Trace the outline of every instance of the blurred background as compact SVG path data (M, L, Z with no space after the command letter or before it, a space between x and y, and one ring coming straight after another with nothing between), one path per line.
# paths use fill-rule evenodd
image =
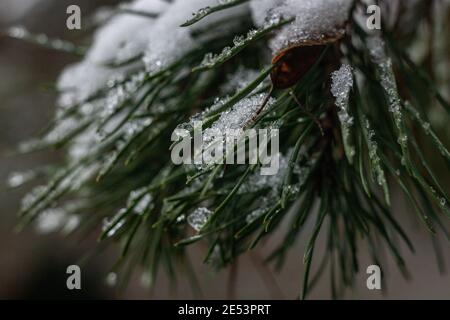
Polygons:
M32 138L52 117L56 96L49 88L65 65L76 61L74 57L0 36L0 179L1 183L0 196L0 299L43 299L47 298L68 299L74 298L117 299L182 299L195 297L185 277L179 275L177 286L173 287L162 272L153 290L147 289L141 284L143 280L137 275L124 290L114 289L114 276L106 277L116 258L114 248L97 254L93 249L96 244L96 235L85 239L54 234L41 236L31 226L19 233L14 231L20 199L28 189L6 190L4 186L9 174L14 171L21 171L56 161L59 156L57 152L46 151L23 156L14 155L14 150L19 142ZM238 298L245 299L295 298L299 293L303 271L302 258L305 239L301 238L291 252L285 267L278 273L262 265L261 260L280 239L275 235L258 251L242 257L232 269L232 277L229 270L217 273L201 263L205 250L201 245L190 250L189 255L198 275L203 298L212 299ZM364 248L360 248L361 270L353 291L344 296L349 299L450 299L450 276L443 270L439 270L434 249L429 237L415 219L416 215L398 199L396 213L416 247L416 253L412 254L405 247L403 253L412 277L408 280L404 279L391 260L384 268L386 292L370 291L366 288L366 268L371 262ZM104 5L113 5L119 1L105 0L0 0L0 30L13 25L22 25L34 33L45 33L51 37L77 40L77 34L69 31L65 27L67 5L76 4L81 7L84 19ZM82 290L66 290L67 266L79 263L86 254L91 254L82 267ZM329 279L326 275L312 292L310 299L330 299ZM441 239L444 265L450 266L450 245Z

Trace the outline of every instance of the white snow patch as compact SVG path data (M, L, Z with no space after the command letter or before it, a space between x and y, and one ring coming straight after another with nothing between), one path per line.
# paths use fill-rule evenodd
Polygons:
M254 20L257 25L262 25L274 17L281 17L285 19L294 18L293 22L283 27L271 42L270 46L273 52L277 52L291 45L295 44L308 40L318 40L328 35L335 35L344 32L344 29L352 2L352 0L251 0L250 8L251 7Z

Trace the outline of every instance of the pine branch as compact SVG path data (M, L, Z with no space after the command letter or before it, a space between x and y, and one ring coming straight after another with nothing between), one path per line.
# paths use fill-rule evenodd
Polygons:
M328 33L317 35L315 30L333 22L325 21L303 25L307 11L294 14L279 4L259 20L252 0L225 1L200 11L180 28L173 11L190 8L183 0L167 3L167 10L140 21L156 24L148 30L151 46L134 51L130 59L119 60L108 55L103 64L93 64L88 53L79 65L88 67L89 77L67 71L74 88L59 88L59 95L72 103L59 106L55 118L40 138L25 145L26 152L51 147L63 148L68 156L58 169L48 175L48 183L35 189L23 199L20 227L39 221L55 210L66 219L76 216L84 233L103 224L99 240L102 247L116 242L121 250L114 272L119 272L123 284L138 265L142 265L152 285L162 267L173 280L181 264L195 287L198 283L185 254L185 247L198 242L209 245L204 261L215 269L228 267L242 254L260 245L261 241L275 232L283 233L282 241L265 259L279 268L301 234L308 236L303 259L305 266L300 296L305 299L325 272L330 272L333 298L352 285L359 269L358 251L365 242L375 264L385 263L379 248L385 247L405 276L409 276L399 247L403 243L413 252L414 247L391 205L400 189L432 237L441 232L449 237L442 215L450 216L447 170L440 170L439 164L450 168L450 156L446 136L440 132L427 114L440 103L439 116L448 117L449 105L420 64L409 57L406 44L401 46L397 42L420 38L416 30L396 30L406 23L392 26L384 22L385 31L375 35L359 25L356 18L363 5L358 1L347 1L351 10L342 15L347 27L334 25ZM202 120L203 130L230 127L233 112L245 119L238 123L240 129L280 130L280 169L273 177L259 175L260 164L248 164L173 165L169 153L183 141L172 141L174 129L181 128L192 134L196 121ZM317 267L315 257L316 241L326 239L326 248ZM118 44L107 39L119 51L128 44L140 46L131 35ZM38 175L14 175L21 185ZM126 7L128 13L148 16L149 11ZM279 85L278 79L300 79L287 87ZM415 19L425 19L419 8L413 7ZM279 227L289 216L293 219L287 229ZM231 9L239 5L246 9L239 16ZM206 17L203 30L195 23ZM306 229L308 220L316 221L312 229ZM428 158L439 155L440 164ZM247 142L248 137L240 136L237 142ZM273 16L273 11L281 11L285 15ZM169 39L180 44L171 48ZM74 206L75 199L83 204Z

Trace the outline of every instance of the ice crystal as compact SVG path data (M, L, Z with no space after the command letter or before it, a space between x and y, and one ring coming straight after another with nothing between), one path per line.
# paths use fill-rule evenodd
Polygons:
M275 20L268 24L258 29L252 29L247 32L246 36L236 36L233 41L233 47L228 46L222 49L222 52L218 54L207 53L204 57L202 63L197 67L193 70L200 70L209 69L217 66L224 63L235 55L255 40L272 30L274 26L280 22L279 20Z
M197 232L201 230L204 225L206 224L210 217L212 213L213 212L204 207L199 207L201 208L198 208L187 217L187 221L191 227L197 231Z
M189 129L193 128L206 118L207 118L209 114L213 113L220 109L230 100L229 96L228 96L220 98L218 97L217 96L214 100L214 104L209 107L202 111L203 112L198 113L190 118L188 123L184 123L179 126L179 128L185 129Z
M397 88L396 80L392 66L392 61L386 54L385 45L382 39L378 36L374 36L369 39L368 45L373 62L375 63L378 69L381 84L387 96L389 104L389 110L394 120L398 133L398 142L403 149L407 149L408 138L404 128L401 101Z
M339 109L338 114L341 125L343 139L346 155L351 163L355 153L355 150L351 142L351 129L354 120L352 116L350 116L349 109L349 98L350 92L353 86L353 74L352 69L349 65L343 64L340 69L332 73L332 79L331 92L336 99L335 104Z
M253 117L255 113L262 105L263 100L265 99L266 95L265 93L261 93L244 99L240 101L236 104L230 109L223 112L218 120L213 124L211 128L206 129L204 133L204 140L206 141L210 140L209 133L220 132L225 132L228 130L236 129L241 130L248 122ZM270 106L274 103L275 99L271 98L266 106Z
M238 192L240 194L250 193L254 193L266 189L271 189L277 194L283 182L285 172L288 167L289 152L287 156L278 153L279 163L279 169L277 174L273 175L262 175L258 172L256 172L249 176L249 177L240 188Z
M375 135L375 133L371 128L369 121L366 118L366 126L368 133L368 139L369 157L374 168L376 173L377 181L380 186L383 186L386 182L384 171L381 166L381 159L379 158L378 151L378 147L377 143L374 139Z
M280 194L283 189L283 185L287 170L289 166L289 160L292 154L292 150L289 150L285 155L281 154L278 154L279 162L279 169L276 175L268 176L264 176L256 172L251 175L250 176L239 189L238 194L244 194L261 192L266 190L266 193L262 196L258 198L258 207L249 213L246 217L246 222L251 223L269 211L280 199ZM309 165L301 166L295 164L293 170L294 175L297 177L297 182L286 187L286 191L290 196L298 194L302 185L305 183L305 180L309 172Z
M276 175L265 176L261 175L257 172L253 173L243 184L239 189L238 194L258 193L266 190L265 195L258 198L258 208L250 212L246 217L246 222L250 223L264 214L278 201L280 200L281 191L286 192L291 196L297 194L306 181L306 179L309 174L312 161L301 166L298 163L294 164L293 173L298 181L288 186L284 186L284 181L287 170L289 167L289 161L292 155L293 150L291 149L284 154L279 153L277 156L279 159L279 169ZM300 156L304 156L304 151L300 150ZM282 190L286 187L286 191Z
M225 147L228 143L234 143L235 141L239 141L240 137L244 134L246 125L252 120L256 113L261 107L266 95L264 92L241 100L230 109L222 112L218 120L213 123L211 127L204 129L203 134L203 143L202 147L203 157L203 163L200 168L211 165L213 162L212 156L209 151L213 150L220 152L224 156L226 156ZM269 106L274 103L275 99L271 98L266 105Z
M106 118L111 115L115 112L134 94L141 88L145 80L146 76L145 72L140 72L130 77L130 79L122 84L117 85L109 91L105 100L105 107L102 113L102 117Z
M372 166L373 173L376 178L378 185L382 187L385 195L386 203L390 204L389 194L389 190L384 170L383 170L380 157L378 153L378 145L375 139L375 131L371 127L370 123L368 119L364 119L366 128L365 132L367 140L369 155L370 162Z

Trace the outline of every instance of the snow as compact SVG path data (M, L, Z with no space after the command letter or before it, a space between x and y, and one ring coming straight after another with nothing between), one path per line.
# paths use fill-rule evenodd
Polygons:
M18 172L13 172L8 176L7 183L8 187L12 188L16 188L21 186L35 177L36 177L36 173L34 171L28 170L30 171Z
M391 58L387 56L385 45L380 36L374 35L368 40L368 46L373 63L377 66L381 85L385 91L389 101L389 110L393 118L398 131L398 142L402 148L407 148L408 141L408 137L403 127L403 118L401 100L398 91Z
M58 89L63 92L60 98L60 105L67 107L84 101L115 80L122 79L144 63L148 72L157 72L172 64L191 50L202 44L201 39L193 39L190 32L203 28L228 16L234 15L238 9L230 9L213 15L203 20L191 27L184 28L180 26L192 13L200 8L216 4L216 0L176 0L171 3L161 0L139 0L131 2L126 8L160 14L154 19L133 14L122 13L115 16L96 32L93 39L93 44L82 61L67 68L60 77L58 83ZM143 55L143 60L120 67L110 67L111 64L118 64ZM220 31L225 32L226 28Z
M344 63L340 68L340 69L332 73L332 78L331 91L333 95L336 99L335 104L339 108L338 112L338 116L341 124L341 127L346 154L350 162L351 162L355 152L354 148L350 141L350 131L354 121L353 117L349 114L349 98L350 92L353 86L353 74L352 67Z
M340 110L339 118L343 124L351 126L353 123L353 118L349 114L348 109L348 105L349 93L353 86L353 76L352 67L344 63L340 68L340 69L332 73L332 78L331 91L333 95L336 99L336 104Z
M111 19L95 33L92 45L86 54L84 60L68 67L61 75L58 82L58 89L64 92L59 99L62 106L70 106L84 101L103 88L111 81L123 77L126 73L137 66L135 64L127 67L119 68L107 67L108 64L116 64L138 56L142 53L147 46L147 35L152 29L155 19L151 19L137 15L131 14L118 14ZM157 13L161 14L169 5L167 2L160 0L137 0L126 6L130 9Z
M78 227L81 221L80 217L72 213L78 209L84 204L79 201L73 201L68 203L63 207L50 208L44 211L39 214L36 220L36 232L43 234L47 234L55 232L60 231L65 234L69 234Z
M262 93L244 99L240 101L236 104L230 109L223 112L218 120L209 128L204 131L204 141L210 141L210 132L212 136L216 132L222 134L230 130L241 130L251 119L262 105L263 102L266 97L267 93ZM275 100L274 98L270 98L267 107L273 104Z
M284 0L251 0L250 3L250 7L254 23L259 26L263 26L271 15L271 13L275 13L275 9L283 4Z
M84 101L89 98L105 86L111 79L120 77L121 73L112 69L108 69L88 62L83 62L74 64L66 68L60 76L57 84L58 90L62 91L59 100L59 105L63 107L69 107Z
M152 29L155 19L149 19L149 18L133 14L118 14L100 29L95 33L93 44L87 55L87 60L95 64L99 64L130 59L140 53L146 48L147 42L146 36ZM166 10L169 5L167 2L160 0L139 0L126 5L126 9L149 12L159 14Z
M217 151L221 150L220 154L226 157L226 149L229 143L232 145L242 137L245 127L252 119L258 110L260 109L267 94L265 93L261 93L244 99L235 104L232 108L222 112L218 120L212 124L212 126L203 130L203 142L202 146L203 158L203 163L200 167L200 169L207 167L214 163L214 158L209 151L213 149ZM273 104L275 100L274 98L270 98L266 106L267 107Z
M280 192L282 191L284 179L289 165L289 160L292 154L293 149L289 149L285 154L279 153L277 156L279 160L279 169L276 175L262 175L258 172L255 172L243 183L238 192L241 195L261 192L265 190L267 191L263 196L259 196L257 203L257 208L250 212L246 217L246 222L250 224L264 214L277 203L280 197ZM301 167L296 163L292 173L298 177L298 183L287 187L292 194L299 192L301 186L305 183L304 174L308 169L308 167Z
M269 44L274 54L291 45L300 43L309 40L318 40L329 35L342 34L347 20L352 0L257 0L251 0L250 7L252 11L254 22L258 25L264 24L275 17L279 16L285 19L294 18L295 20L281 29L281 30Z
M193 229L197 231L197 232L201 230L204 225L206 224L212 213L213 212L204 207L200 207L193 211L187 218L187 220L189 224Z
M369 158L371 162L375 176L376 176L376 180L379 186L385 187L387 184L387 182L384 171L381 164L381 160L378 154L378 145L375 139L375 131L371 127L370 123L366 118L365 125L368 132L367 135L369 154ZM387 197L388 200L388 196Z
M227 17L231 17L239 11L236 10L242 10L242 8L237 8L221 11L204 19L192 26L188 27L181 27L179 26L189 19L192 13L197 12L201 9L207 7L217 4L217 0L176 0L161 16L150 31L147 38L148 46L144 57L144 61L149 72L154 73L159 71L170 65L190 51L201 45L201 40L192 38L191 31L203 29ZM222 29L223 33L227 29Z
M290 155L291 151L290 150L286 156L280 153L276 156L279 158L279 169L277 174L273 175L262 175L258 172L253 173L243 184L240 188L238 192L240 194L255 193L265 189L271 190L272 198L277 195L282 184L288 165Z
M291 43L323 36L329 33L338 32L346 21L350 0L252 0L247 4L215 13L188 27L179 27L195 12L202 8L225 2L216 0L134 0L126 6L131 10L142 11L159 14L155 19L127 13L119 13L107 20L103 26L95 33L92 45L83 60L66 68L58 80L58 89L61 93L59 103L63 108L81 104L77 111L87 120L98 121L93 124L69 144L69 159L71 163L77 163L94 151L99 144L99 137L96 131L98 123L117 111L123 102L138 95L148 73L158 72L172 65L191 51L204 44L206 37L193 38L192 31L207 30L216 37L216 31L207 29L217 21L226 21L220 27L220 32L227 33L232 22L231 17L240 16L245 9L250 8L255 24L264 28L281 18L295 18L294 22L282 28L271 42L272 50L277 51ZM240 132L260 107L266 94L255 94L242 100L228 110L223 112L215 123L204 132L204 141L206 145L212 141L216 132L222 133L228 130L236 130ZM64 181L52 194L62 193L72 185L76 188L92 177L99 168L99 162L90 166L86 166L68 176ZM232 93L245 87L258 73L253 70L240 69L223 89ZM46 138L47 143L57 142L82 123L70 117L61 122ZM151 124L151 120L145 119L141 121L128 122L120 132L124 141L128 142L131 137ZM211 213L207 208L199 208L186 219L197 230L201 229ZM37 198L46 191L48 187L39 187L24 200L23 209L29 208ZM152 198L151 194L147 194L136 204L135 213L141 213L151 204ZM113 220L105 221L105 228L113 222L117 222L107 235L113 236L126 221L118 218L123 210ZM85 102L104 89L108 90L106 97L92 102ZM208 111L221 107L230 98L219 99ZM136 57L143 57L132 63L118 67L111 66ZM276 176L277 181L259 180L260 184L278 185L282 176ZM237 37L234 42L234 46L242 46L246 37ZM105 155L108 161L114 162L116 156L112 153ZM17 36L23 36L24 29L13 29ZM246 38L254 36L257 31L252 29ZM16 176L16 185L24 177ZM136 191L130 194L130 198L136 197ZM275 100L269 99L268 106ZM144 67L146 71L136 72ZM102 164L105 169L108 164Z
M89 154L97 151L99 147L100 140L95 128L90 128L77 136L73 139L67 151L68 155L68 159L73 163L77 163L82 159Z

